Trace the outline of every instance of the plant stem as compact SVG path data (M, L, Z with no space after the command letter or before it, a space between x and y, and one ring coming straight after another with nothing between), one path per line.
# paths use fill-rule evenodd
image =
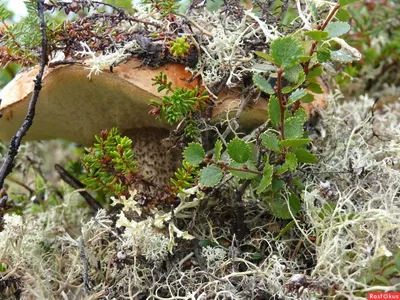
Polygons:
M2 188L6 177L12 172L14 165L14 161L16 156L17 156L22 139L26 134L31 126L32 126L35 115L36 108L36 104L38 100L39 94L42 88L42 80L45 68L47 64L48 60L48 56L47 52L48 46L46 22L45 22L43 5L45 1L39 0L37 6L37 11L40 18L40 28L42 39L41 48L41 52L40 67L39 72L34 81L34 90L30 101L28 106L28 110L23 123L20 128L17 132L15 136L12 137L7 155L0 169L0 189Z
M282 77L284 70L283 68L279 68L277 72L278 73L277 82L277 87L278 97L280 108L280 123L281 123L280 127L281 139L284 140L285 140L284 128L284 118L285 106L282 91Z
M339 5L338 3L330 12L326 19L322 25L317 27L317 29L322 31L325 29L336 13L341 7L340 3ZM312 56L316 49L317 43L318 45L318 41L314 41L311 47L310 51L309 56ZM304 67L304 72L306 76L309 72L309 65L311 61L312 60L308 60L305 64Z

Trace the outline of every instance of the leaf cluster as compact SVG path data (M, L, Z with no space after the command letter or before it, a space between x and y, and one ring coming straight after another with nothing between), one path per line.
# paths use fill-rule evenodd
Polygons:
M127 194L131 184L138 180L138 170L136 161L134 159L134 154L132 148L132 140L127 137L122 137L116 128L102 131L101 135L96 137L96 142L92 148L86 150L89 152L83 156L82 163L83 167L87 174L83 181L92 190L99 190L108 195L118 196Z
M168 121L168 123L173 124L195 112L204 110L209 97L206 91L201 92L199 87L197 85L194 89L182 88L172 88L172 82L168 81L167 77L164 73L160 72L160 74L153 79L153 85L159 85L158 92L166 90L166 94L162 97L161 101L157 100L150 100L150 105L154 107L150 112L152 114L158 117L160 117Z

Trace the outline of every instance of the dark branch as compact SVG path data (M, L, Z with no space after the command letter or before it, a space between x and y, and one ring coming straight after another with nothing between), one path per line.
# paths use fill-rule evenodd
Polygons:
M32 126L35 113L36 104L38 100L38 97L42 87L42 80L45 68L47 64L48 58L47 51L48 47L48 43L46 31L46 24L44 16L43 8L44 0L39 0L37 7L38 14L41 22L40 26L41 36L42 34L41 52L40 67L39 72L34 81L34 90L28 107L28 111L25 118L23 123L19 130L17 131L16 135L12 137L7 155L0 169L0 189L3 187L5 179L12 171L14 166L14 162L15 158L18 153L21 143L22 139L26 134L30 127Z
M70 174L61 166L57 164L54 165L55 169L59 174L62 180L64 180L67 184L76 189L84 189L85 185L75 178ZM79 191L80 195L85 199L87 203L92 209L95 212L102 208L102 205L87 192L85 191Z

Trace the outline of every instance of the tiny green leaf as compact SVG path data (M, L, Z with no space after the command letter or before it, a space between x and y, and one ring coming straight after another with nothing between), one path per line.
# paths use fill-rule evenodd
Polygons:
M351 4L362 1L360 0L339 0L339 4L342 6L349 5L347 4Z
M319 76L322 74L323 70L321 66L314 68L308 73L307 78L307 79L311 79Z
M345 49L341 49L339 50L330 52L332 60L345 63L351 62L357 60L357 58L353 56L350 52Z
M263 52L258 51L254 51L255 54L260 57L268 61L269 61L273 62L273 58L270 55Z
M347 22L351 17L351 16L347 9L345 8L340 8L337 12L335 16L339 21Z
M275 63L280 66L286 68L293 66L300 62L300 58L303 54L304 50L299 42L294 39L294 38L290 36L285 36L287 37L277 38L272 42L270 47L271 51L271 55Z
M183 153L184 158L189 164L194 166L198 165L202 162L206 155L206 154L201 144L197 143L190 143L186 148Z
M298 162L307 163L315 163L318 161L317 157L312 154L307 150L303 148L299 148L297 149L293 149L293 153L296 155Z
M314 82L310 82L312 83L309 83L307 89L317 94L322 94L324 93L321 87L318 83Z
M213 165L203 168L200 172L200 176L199 180L201 184L207 187L212 187L218 184L221 180L223 175L222 170L218 167L214 165Z
M291 171L297 170L296 169L298 164L297 159L295 155L295 154L289 152L289 153L286 154L285 164L288 166L288 170Z
M304 89L297 89L289 96L287 105L289 105L295 102L308 94L307 93Z
M299 65L296 65L289 68L285 69L285 73L284 75L285 79L292 83L297 83L300 77L300 73L303 72L303 68Z
M301 102L306 103L310 103L314 101L315 97L313 94L306 93L308 94L302 98L301 101Z
M214 151L214 158L217 163L220 160L222 149L223 144L222 143L220 140L217 140L215 144Z
M278 98L274 96L271 96L269 100L268 110L269 112L269 116L272 124L277 125L281 124L280 123L280 107Z
M288 118L285 122L285 129L284 127L285 138L290 139L294 139L302 137L304 132L303 127L304 123L302 119L294 117L290 117L292 118Z
M266 132L261 135L261 139L262 145L266 148L275 152L280 153L281 151L281 150L279 146L279 141L276 135L270 132Z
M239 163L243 163L247 162L250 157L251 153L250 147L249 146L246 142L239 138L235 137L235 138L231 140L227 146L227 151L229 155L234 161Z
M330 50L326 49L321 49L317 51L317 58L318 62L323 63L328 62L331 58L331 54Z
M268 94L274 94L275 92L273 88L269 82L262 76L258 74L254 74L253 77L253 81L256 86L262 91Z
M338 22L331 22L326 26L325 31L327 31L329 35L330 38L337 37L346 33L351 29L349 28L351 28L349 24L345 22L340 22L340 21Z
M313 30L305 32L305 35L309 37L313 40L317 41L321 41L328 38L328 32L317 30Z
M296 147L309 144L311 141L311 139L307 138L305 139L286 139L279 142L280 146L285 147Z
M272 181L273 169L274 169L272 165L266 164L263 171L263 176L256 190L256 193L259 194L261 193L270 186Z

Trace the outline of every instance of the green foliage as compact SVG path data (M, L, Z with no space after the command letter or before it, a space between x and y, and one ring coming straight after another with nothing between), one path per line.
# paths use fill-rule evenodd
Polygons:
M191 188L193 186L198 175L198 171L196 167L190 164L188 161L184 160L181 167L174 173L175 177L176 178L171 178L170 180L173 185L171 189L173 193L177 194L179 192L183 193L185 189Z
M243 140L236 137L232 140L231 140L227 147L227 152L229 155L235 162L240 163L245 163L249 158L251 153L249 145L244 141Z
M101 135L96 137L96 142L92 148L87 149L88 153L83 156L82 163L83 167L87 174L83 181L91 190L99 190L108 195L118 196L123 194L127 194L130 185L133 179L138 176L138 171L132 148L132 140L127 137L122 137L116 128L102 131Z
M275 40L271 43L271 55L275 63L279 66L284 68L288 68L293 66L300 62L301 56L304 55L304 51L300 43L290 36L286 36L288 37L279 38Z
M209 97L206 91L200 92L200 88L198 86L194 89L182 88L178 88L172 89L172 83L167 81L167 76L160 71L160 74L153 79L153 85L159 85L158 90L160 92L166 90L166 94L162 97L161 101L157 100L150 100L151 104L154 108L149 112L152 114L160 117L168 121L168 123L173 124L188 116L191 113L204 110L207 101Z
M175 40L170 42L171 46L170 51L174 56L180 57L184 57L188 52L190 48L190 45L186 42L186 38L184 37L180 38L178 36Z
M204 158L205 158L206 154L201 144L197 143L190 143L186 148L183 153L184 159L191 165L196 166L203 162Z
M204 168L200 171L200 183L205 186L208 187L213 187L217 185L221 180L223 176L222 169L216 166L212 165Z
M160 13L160 18L163 18L169 15L173 15L177 13L180 7L179 1L175 0L143 0L143 3L147 3L152 5L150 6L156 11Z

